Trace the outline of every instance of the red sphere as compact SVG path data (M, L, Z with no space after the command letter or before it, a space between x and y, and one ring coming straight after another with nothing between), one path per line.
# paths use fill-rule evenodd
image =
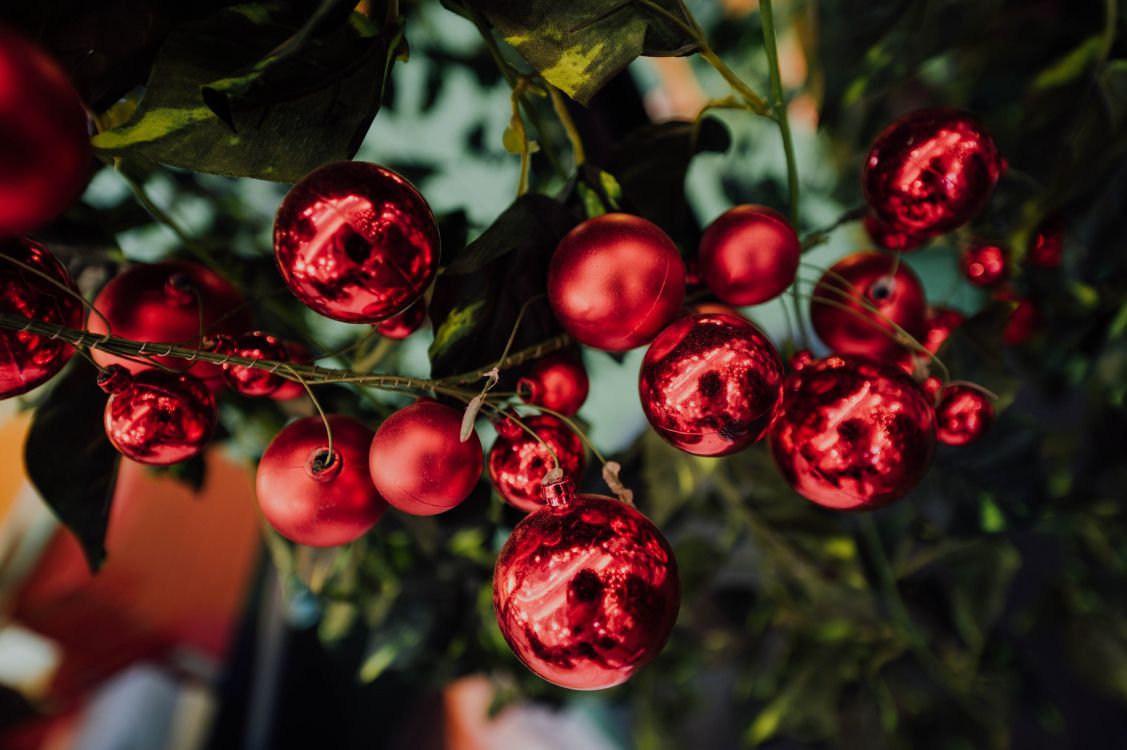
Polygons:
M802 369L816 361L812 352L807 349L797 349L792 355L789 362L791 369L796 371Z
M656 527L638 511L609 497L583 494L574 497L567 482L548 488L548 502L519 522L498 556L493 577L493 604L500 630L517 657L534 673L553 684L576 690L596 690L621 684L661 652L674 624L680 604L680 587L674 553Z
M301 302L326 317L349 323L374 323L400 313L421 297L437 273L440 253L440 238L437 224L425 199L403 176L375 164L348 161L329 164L311 172L294 185L278 208L274 230L275 261L286 284Z
M576 352L556 352L535 361L517 383L517 391L524 402L545 407L569 417L576 414L589 394L589 379L581 359Z
M279 401L293 400L307 394L306 388L300 382L286 379L282 382L277 389L270 394L270 398ZM311 354L307 348L300 343L284 340L283 345L286 352L285 360L295 363L306 364L311 361Z
M939 394L943 387L943 381L936 376L932 375L927 377L919 384L924 393L933 401L937 400Z
M361 537L376 525L388 506L372 484L367 467L367 452L373 436L372 431L358 421L347 416L329 415L328 420L332 434L332 449L330 454L328 435L321 417L310 417L291 423L275 436L262 457L257 470L256 489L259 504L265 518L278 533L296 543L314 547L327 547L347 544Z
M647 352L640 369L639 390L643 411L656 432L675 447L694 455L719 456L739 451L762 438L779 413L784 376L783 365L776 349L763 333L746 319L723 315L708 314L682 318L669 326L657 337Z
M499 494L511 505L525 511L535 511L544 501L541 483L544 477L555 464L544 443L552 448L566 477L578 482L584 469L585 457L581 439L567 424L552 415L544 414L523 419L524 424L538 436L540 441L518 426L515 431L501 430L490 451L488 465L490 477Z
M73 281L61 263L42 246L27 238L0 239L0 311L43 322L82 328L83 308ZM71 346L59 340L26 332L0 329L0 399L12 397L26 392L45 382L61 370L74 351ZM72 290L73 295L65 293L64 289Z
M982 287L994 286L1002 280L1006 272L1006 252L999 246L990 244L976 243L965 250L962 256L962 266L965 278L972 284Z
M205 383L190 375L173 373L152 369L132 375L120 365L112 365L99 376L99 384L110 396L105 406L104 421L106 434L117 450L127 457L144 464L167 465L182 461L199 453L211 437L217 418L216 401Z
M922 285L913 271L903 263L897 264L895 257L878 253L862 252L848 256L834 265L820 280L814 290L814 296L828 301L811 300L811 322L821 340L837 353L866 356L875 359L903 358L906 354L906 348L897 341L890 320L918 340L923 333L926 302ZM863 300L880 311L880 317L866 309Z
M864 227L872 241L878 246L891 251L905 252L917 249L923 245L929 238L925 235L916 235L891 227L883 222L871 212L864 219Z
M404 311L377 323L374 327L379 334L387 338L395 340L401 340L405 339L421 327L427 318L427 307L424 300L420 299Z
M795 281L802 248L795 231L782 215L767 207L755 205L741 205L728 210L716 219L702 234L699 249L700 273L705 284L722 301L737 305L751 305L765 302L778 296Z
M1063 253L1064 229L1063 221L1060 216L1054 215L1044 221L1035 234L1030 246L1026 257L1028 262L1031 266L1043 268L1055 268L1061 264Z
M1002 338L1004 343L1011 346L1019 346L1030 340L1037 331L1039 320L1038 312L1035 306L1029 299L1015 298L1011 300L1014 306L1003 329Z
M287 361L289 354L285 344L273 335L258 331L254 331L220 339L216 347L216 351L246 358L262 360ZM235 391L246 396L270 396L289 380L267 368L250 367L228 363L222 365L224 381Z
M921 342L930 352L937 353L953 331L965 322L965 316L960 312L954 309L942 306L929 306L926 313L924 327L924 332Z
M961 384L956 384L947 387L941 391L938 405L936 409L937 437L940 442L948 445L957 446L965 445L976 441L988 431L994 420L994 408L988 396L979 389Z
M865 166L863 180L866 201L880 220L894 229L917 235L941 234L966 224L986 206L1004 166L993 140L984 127L967 114L958 110L941 108L916 111L897 119L876 139Z
M483 450L475 431L464 443L459 439L463 414L437 402L424 400L401 409L390 416L380 425L371 444L370 457L371 478L379 492L391 505L404 512L416 515L431 515L450 510L468 497L482 474Z
M10 236L33 230L61 213L77 198L86 184L91 162L87 119L80 98L65 73L40 47L15 32L0 25L0 122L3 126L0 142L0 236Z
M670 321L678 315L684 299L685 267L672 240L657 226L642 218L624 214L606 214L581 223L562 240L552 256L548 276L548 296L551 307L562 326L580 343L610 352L626 351L647 343Z
M832 356L793 373L786 385L783 412L770 432L770 444L774 458L785 479L800 494L818 505L837 510L865 510L881 507L905 496L922 478L930 466L935 446L935 416L932 404L921 388L897 367L860 358Z

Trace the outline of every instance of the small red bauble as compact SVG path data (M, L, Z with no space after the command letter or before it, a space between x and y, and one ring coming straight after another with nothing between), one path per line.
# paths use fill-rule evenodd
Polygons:
M40 244L23 238L0 239L0 311L19 315L32 320L78 328L82 326L83 310L78 291L66 268ZM61 370L75 350L67 343L27 332L0 330L0 399L20 395L45 382Z
M929 352L937 353L953 331L965 322L965 316L960 312L951 308L940 306L929 306L925 315L924 331L921 342Z
M552 448L566 477L577 481L583 473L585 457L581 439L569 426L555 416L544 414L523 419L524 424L538 436L540 441L516 425L516 431L501 429L489 453L488 465L490 477L499 494L511 505L525 511L533 511L544 503L541 484L544 477L555 464L544 443Z
M291 400L306 395L306 388L298 381L286 379L269 395L273 400L284 401ZM311 355L308 349L300 343L284 340L283 345L286 352L286 361L303 364L311 362Z
M581 359L576 352L556 352L535 361L517 383L517 391L524 402L545 407L566 416L576 415L589 394L589 379Z
M437 224L425 199L403 176L375 164L348 161L329 164L311 172L294 185L279 206L273 231L276 261L284 282L301 302L326 317L349 323L374 323L398 314L420 298L437 273L440 253L440 238Z
M405 339L421 327L427 318L427 307L424 300L420 298L406 310L378 323L374 327L379 334L387 338L395 340L401 340Z
M948 445L957 446L965 445L976 441L988 431L994 420L994 408L988 396L979 389L961 384L954 384L942 390L936 410L937 434L938 441Z
M755 205L740 205L720 215L702 234L699 249L699 265L702 279L712 293L725 302L737 305L759 304L775 298L795 281L802 248L795 231L781 214L767 207Z
M257 330L232 337L223 337L218 340L215 350L225 354L260 360L288 361L289 354L285 344L272 335ZM269 368L251 367L228 363L222 365L224 380L233 390L243 395L255 397L271 395L287 382L286 378Z
M420 401L394 413L381 424L371 444L370 457L371 478L379 492L391 505L404 512L416 515L434 515L455 507L468 497L482 474L483 450L475 431L463 443L460 438L463 413L433 401Z
M708 314L682 318L669 326L655 339L646 354L640 369L639 390L643 411L656 432L675 447L694 455L719 456L736 452L761 439L777 416L782 396L783 365L776 349L763 333L746 319L723 315Z
M798 349L792 355L789 363L792 370L800 370L811 364L815 361L815 357L811 351L807 349Z
M640 217L614 213L593 218L574 228L560 243L552 256L548 276L548 298L553 311L563 327L580 343L610 352L626 351L647 343L680 312L684 297L685 267L673 242L659 227Z
M983 209L993 192L1003 167L1003 162L989 133L974 118L958 110L941 108L916 111L894 121L875 141L864 168L863 186L867 203L880 220L892 228L917 236L944 233L967 223Z
M205 383L190 375L150 369L132 375L123 367L111 364L99 377L99 384L110 396L105 406L104 421L106 434L116 449L127 457L144 464L167 465L182 461L199 453L211 437L217 418L216 401Z
M922 285L913 271L903 263L898 264L895 257L878 253L862 252L848 256L834 265L815 286L811 303L811 321L815 330L824 343L837 353L867 356L875 359L904 358L906 349L894 339L893 322L917 340L923 334L926 303ZM866 309L863 301L876 308L880 316Z
M1026 259L1031 266L1043 268L1055 268L1061 264L1063 253L1064 229L1063 220L1058 216L1054 215L1045 221L1037 230L1029 248Z
M0 122L4 125L0 141L0 236L10 236L33 230L58 215L78 197L86 183L90 167L90 150L87 120L80 98L65 73L42 49L16 32L0 26Z
M832 356L808 366L790 376L785 389L783 412L769 433L772 454L785 479L800 494L819 505L836 510L860 510L881 507L903 497L920 481L930 466L936 442L934 408L922 389L897 367L860 358Z
M977 243L967 248L962 255L962 267L964 275L969 282L977 286L984 287L994 286L1002 280L1006 271L1006 252L1000 246L982 243Z
M518 523L498 556L493 577L493 606L501 632L517 657L535 674L556 685L575 690L596 690L621 684L661 652L674 624L680 604L680 587L674 553L656 527L638 511L610 497L584 494L574 495L568 480L545 488L547 503Z
M880 247L892 251L905 252L917 249L923 245L928 239L926 235L916 235L891 227L883 222L875 215L871 213L865 217L863 224L866 231L873 242Z
M1004 343L1011 346L1018 346L1027 342L1033 337L1037 330L1039 319L1036 307L1029 299L1015 298L1011 300L1014 306L1003 329L1002 338Z
M296 543L316 547L327 547L347 544L361 537L373 527L386 511L387 505L372 484L368 469L367 454L374 433L364 425L351 417L330 414L328 420L332 434L331 453L324 423L320 417L309 417L292 423L279 432L267 448L259 464L256 477L256 491L259 504L265 518L278 533Z

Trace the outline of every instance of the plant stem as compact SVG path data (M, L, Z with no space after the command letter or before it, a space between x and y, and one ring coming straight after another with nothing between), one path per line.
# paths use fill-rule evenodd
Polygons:
M568 137L572 147L576 169L586 162L585 150L578 130L561 93L555 86L548 84L547 89L557 116Z
M771 106L782 137L787 166L790 211L792 223L797 231L799 224L799 191L798 176L792 136L783 93L778 57L774 17L771 0L760 0L759 4L762 21L765 46L769 71L771 94Z

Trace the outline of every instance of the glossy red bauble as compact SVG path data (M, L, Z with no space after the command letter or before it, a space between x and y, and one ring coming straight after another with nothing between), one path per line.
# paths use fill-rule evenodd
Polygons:
M524 402L545 407L566 416L576 415L589 394L589 380L586 370L578 353L565 351L551 354L535 361L517 383L517 391Z
M78 197L87 181L91 160L87 119L81 100L65 73L41 48L13 30L0 26L0 123L3 127L0 139L0 237L20 234L35 229L58 215Z
M427 307L423 299L419 299L407 309L374 325L377 332L384 337L395 340L401 340L405 339L421 327L427 318Z
M270 334L257 331L219 339L215 350L225 354L259 360L287 361L289 356L286 346L282 341ZM286 378L269 368L251 367L230 363L222 364L224 381L235 391L243 395L255 397L271 395L287 382Z
M820 280L814 290L810 308L812 325L822 341L836 353L867 356L876 359L904 359L908 350L895 340L894 323L916 339L923 334L926 303L923 287L916 275L905 263L898 263L895 257L877 253L863 252L848 256L834 265ZM867 309L865 302L879 310L879 316Z
M651 344L640 367L639 392L644 413L656 432L675 447L694 455L719 456L736 452L761 439L778 414L784 377L783 365L776 349L763 333L746 319L725 315L708 314L682 318L669 326Z
M986 434L994 420L994 409L989 397L979 389L961 384L954 384L941 391L936 409L937 435L939 441L945 444L955 446L965 445L976 441Z
M0 239L0 311L43 322L78 328L82 326L83 310L78 291L66 269L42 245L23 238ZM0 333L0 399L20 395L45 382L61 370L73 353L73 347L61 341L30 333L3 329Z
M207 385L193 376L152 369L132 374L119 365L110 365L99 377L99 384L110 396L105 406L104 423L107 436L116 449L127 457L144 464L167 465L182 461L199 453L211 437L217 418L216 402Z
M404 512L416 515L434 515L455 507L468 497L482 474L483 450L475 431L463 443L460 438L463 413L433 401L420 401L394 413L381 424L371 445L370 456L371 478L379 492L391 505Z
M270 394L271 400L284 401L295 399L307 394L306 388L300 382L288 379L283 381L277 389ZM283 345L286 352L286 360L298 364L308 364L311 360L311 354L305 346L296 342L284 341Z
M350 323L374 323L398 314L420 298L436 275L440 254L440 238L437 225L426 200L405 178L386 168L363 162L336 162L315 170L296 183L283 200L277 212L274 230L275 257L284 282L301 302L326 317Z
M921 388L897 367L860 358L832 356L804 368L790 376L785 389L783 412L770 432L770 445L774 459L786 481L800 494L819 505L836 510L860 510L881 507L903 497L920 481L930 466L936 443L935 416L931 401Z
M1060 216L1054 215L1044 221L1037 230L1029 247L1026 259L1031 266L1042 268L1054 268L1060 265L1063 255L1064 231L1064 223Z
M916 235L891 227L880 220L875 214L869 213L864 220L864 228L873 242L878 246L891 251L905 252L917 249L923 245L929 238L925 235Z
M990 134L971 116L958 110L941 108L916 111L897 119L875 140L864 169L863 186L867 203L880 220L891 228L915 235L944 233L967 223L983 209L993 192L1004 165Z
M964 250L961 261L964 276L972 284L982 287L994 286L1002 280L1006 272L1006 253L1004 249L996 245L983 243L977 243Z
M551 415L544 414L521 419L523 423L538 436L539 440L515 424L515 430L501 430L489 453L488 464L490 478L498 493L511 505L525 511L533 511L545 502L541 485L543 478L555 464L545 444L553 450L566 477L578 482L583 472L585 457L581 439L565 422Z
M953 331L965 322L965 316L960 312L954 309L942 306L929 306L926 312L923 337L919 340L930 352L937 353Z
M684 299L685 267L673 242L659 227L640 217L623 214L606 214L586 221L575 228L560 242L552 257L548 275L548 298L556 319L580 343L610 352L625 351L648 343L680 310Z
M493 577L493 606L500 630L517 657L535 674L556 685L576 690L596 690L621 684L661 652L675 622L680 602L680 586L673 552L656 527L638 511L608 496L573 495L567 482L547 488L548 502L519 522L498 556Z
M795 231L782 215L767 207L755 205L740 205L720 215L704 232L700 242L698 260L702 279L711 292L723 301L735 305L750 305L762 303L777 297L795 281L802 248Z

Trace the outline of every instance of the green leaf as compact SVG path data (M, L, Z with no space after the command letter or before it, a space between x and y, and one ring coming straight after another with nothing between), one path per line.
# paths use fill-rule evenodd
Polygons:
M1051 65L1040 72L1033 81L1032 86L1033 91L1041 91L1066 85L1078 79L1086 72L1099 60L1103 43L1100 35L1087 38L1068 53Z

